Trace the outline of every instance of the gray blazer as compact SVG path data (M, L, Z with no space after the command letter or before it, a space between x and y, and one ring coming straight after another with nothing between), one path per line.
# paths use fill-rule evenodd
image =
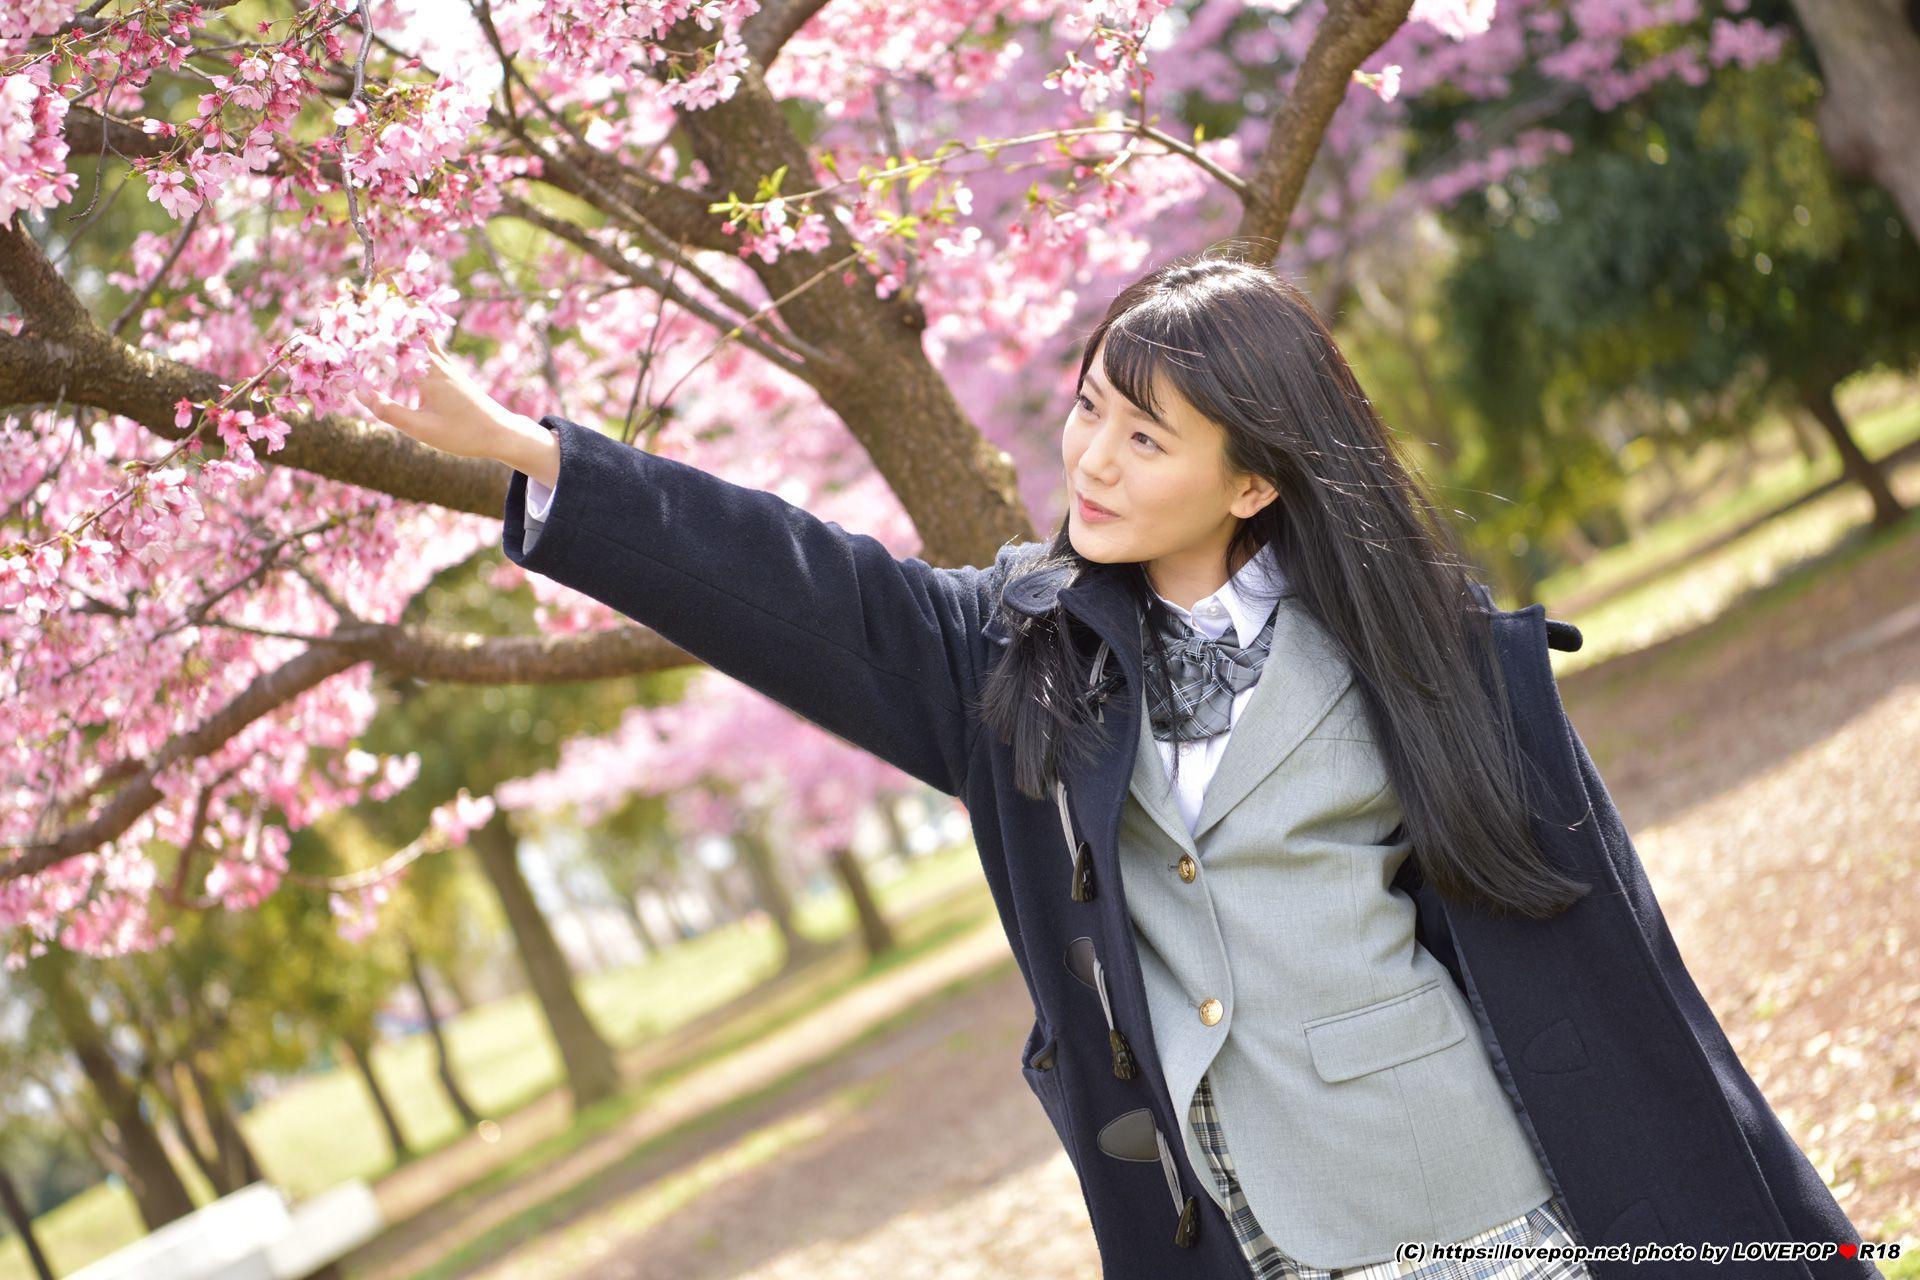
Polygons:
M1387 1259L1400 1241L1454 1241L1520 1215L1546 1200L1551 1191L1451 974L1415 938L1416 906L1391 884L1411 845L1398 837L1401 813L1345 657L1292 594L1280 599L1271 654L1218 762L1191 836L1181 815L1141 701L1137 754L1118 839L1127 901L1144 971L1153 1034L1192 1165L1206 1182L1207 1160L1187 1112L1197 1082L1207 1072L1243 1192L1270 1240L1295 1259L1321 1268L1346 1267Z

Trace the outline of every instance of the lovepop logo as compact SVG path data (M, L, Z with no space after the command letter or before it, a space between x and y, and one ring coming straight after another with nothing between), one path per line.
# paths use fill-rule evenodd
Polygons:
M1849 1259L1888 1260L1902 1257L1902 1241L1833 1242L1829 1241L1744 1241L1731 1244L1699 1243L1622 1242L1605 1245L1526 1245L1504 1241L1469 1245L1432 1242L1403 1242L1396 1248L1395 1260L1411 1263L1438 1260L1534 1260L1620 1261L1632 1264L1683 1261L1716 1264L1753 1261L1823 1261L1838 1256Z
M1877 1242L1866 1241L1849 1243L1748 1241L1726 1246L1709 1246L1719 1255L1711 1260L1759 1261L1826 1260L1836 1255L1850 1259L1894 1259L1901 1256L1901 1241Z

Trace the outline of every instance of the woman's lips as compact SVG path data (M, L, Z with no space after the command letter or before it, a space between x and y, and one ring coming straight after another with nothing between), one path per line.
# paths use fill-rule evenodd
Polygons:
M1079 514L1083 520L1094 522L1102 522L1120 518L1117 514L1093 504L1082 495L1076 494L1076 498Z

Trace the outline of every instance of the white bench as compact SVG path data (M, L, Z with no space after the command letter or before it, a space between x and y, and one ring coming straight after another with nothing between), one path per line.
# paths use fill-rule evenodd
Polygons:
M369 1185L355 1178L290 1207L284 1192L263 1181L216 1200L70 1275L67 1280L308 1280L380 1233L385 1223Z

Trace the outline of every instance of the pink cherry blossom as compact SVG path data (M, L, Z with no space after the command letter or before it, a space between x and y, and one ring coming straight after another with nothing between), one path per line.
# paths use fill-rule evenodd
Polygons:
M207 748L167 754L260 684L293 676L364 629L400 623L440 574L474 560L492 590L525 594L540 633L566 637L627 624L597 602L499 558L499 512L468 514L281 463L352 447L357 389L407 387L424 369L424 339L457 336L475 379L513 412L623 425L644 363L637 418L672 394L645 447L770 491L909 555L921 539L852 432L815 391L748 343L790 340L765 269L912 303L918 341L968 419L1013 460L1021 500L1038 513L1058 502L1057 381L1090 314L1146 264L1228 235L1241 212L1229 183L1249 181L1326 11L1294 0L1014 0L986 14L971 0L846 0L814 9L770 64L746 46L754 0L554 0L493 7L497 32L525 78L526 144L499 127L494 52L459 6L371 7L383 40L414 58L372 53L362 90L343 101L335 71L357 57L356 0L291 8L237 49L205 5L108 6L88 39L47 41L79 12L72 0L19 0L0 7L0 218L84 235L65 131L73 110L108 108L139 155L110 172L136 176L172 225L140 232L100 275L139 307L116 337L141 358L194 372L199 387L165 394L155 423L74 407L54 389L0 420L0 495L16 516L0 546L1 843L37 848L45 815L96 816L136 773L150 802L109 838L0 885L9 963L47 944L112 954L163 941L169 910L152 853L189 851L188 899L241 910L285 883L291 834L342 808L389 799L416 781L420 756L369 752L361 741L391 688L373 657L344 660ZM1439 163L1408 173L1398 135L1416 103L1507 101L1521 82L1586 108L1615 109L1660 84L1735 73L1779 56L1790 36L1726 0L1418 0L1336 111L1275 260L1285 274L1311 277L1426 211L1547 162L1573 145L1550 117L1470 112ZM848 842L861 812L912 785L904 777L723 677L695 677L682 704L632 712L614 733L564 744L554 769L436 808L413 851L463 842L494 810L567 807L588 823L636 793L665 794L684 832L728 834L767 821L793 833L789 855L806 871ZM815 128L783 174L737 175L712 153L679 145L697 114L739 101L753 78ZM659 183L720 206L692 273L660 252L632 200ZM331 893L343 929L365 937L405 861ZM1232 135L1190 140L1175 105L1201 95L1245 108ZM600 179L580 170L533 94L608 161ZM1143 111L1191 155L1128 132ZM647 282L665 277L691 292L668 303ZM9 312L0 333L23 334L30 318Z

